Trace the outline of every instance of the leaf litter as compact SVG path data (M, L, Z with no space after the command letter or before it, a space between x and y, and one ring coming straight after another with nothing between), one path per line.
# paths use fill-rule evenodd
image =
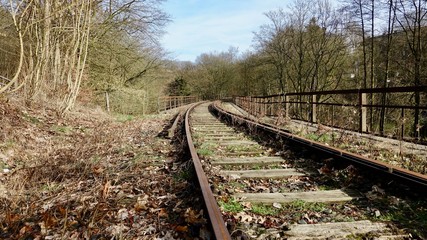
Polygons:
M168 123L168 119L160 116L123 122L118 122L112 117L99 110L87 109L82 107L67 117L59 118L53 110L39 107L26 109L6 100L0 100L0 192L0 239L205 239L209 237L203 212L203 205L198 193L188 177L177 178L190 170L188 163L176 161L177 155L170 140L158 136Z

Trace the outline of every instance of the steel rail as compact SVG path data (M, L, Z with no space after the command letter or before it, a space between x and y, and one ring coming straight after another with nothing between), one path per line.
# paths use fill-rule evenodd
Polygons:
M370 159L363 156L330 146L314 141L300 137L279 128L277 126L265 123L259 123L250 118L238 115L225 110L218 106L217 101L211 105L213 110L233 120L240 120L257 127L271 133L277 134L292 141L334 156L351 161L355 163L379 170L387 174L390 174L423 186L427 188L427 176L410 170L395 166L376 160Z
M191 131L189 121L189 116L191 111L198 105L203 102L199 102L188 108L185 117L185 130L188 146L193 162L194 166L203 196L205 202L209 217L210 222L216 239L222 239L226 240L231 239L231 237L223 219L222 214L215 198L209 184L208 179L204 171L200 160L197 154L191 135Z

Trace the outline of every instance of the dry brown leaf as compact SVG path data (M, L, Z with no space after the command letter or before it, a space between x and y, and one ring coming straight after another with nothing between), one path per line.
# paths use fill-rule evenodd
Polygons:
M111 185L111 181L109 181L111 180L107 181L104 185L102 193L102 198L105 199L107 198L110 190Z
M174 229L178 232L187 232L188 231L188 227L186 226L178 226Z
M98 175L104 172L104 168L103 168L100 166L93 166L92 168L93 174L94 172L97 176Z
M198 213L194 210L192 208L188 208L185 213L184 215L185 217L185 221L188 223L193 224L204 223L205 221L205 219L203 217L203 210L199 210L201 211Z
M57 219L49 213L47 212L43 214L43 221L46 228L51 228L51 227L56 225L57 221Z
M32 227L27 225L26 225L22 227L19 232L20 235L24 235L28 232L31 232L32 231Z
M62 206L59 206L58 209L62 216L65 216L67 212L67 209Z
M134 206L135 211L139 212L140 211L146 210L148 209L147 205L148 201L148 195L145 195L143 198L139 197L138 197L137 201Z
M158 213L158 217L163 218L161 217L166 218L168 217L168 213L166 209L165 208L161 208L159 212Z

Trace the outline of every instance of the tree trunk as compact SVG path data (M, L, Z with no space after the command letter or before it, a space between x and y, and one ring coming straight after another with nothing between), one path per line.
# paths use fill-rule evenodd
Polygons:
M105 95L106 107L107 112L110 112L110 105L109 92L107 91L105 91Z
M387 88L389 78L390 58L390 53L393 37L394 26L395 20L395 16L396 16L393 10L394 5L393 1L395 0L390 0L389 4L388 15L387 37L386 55L385 70L385 74L382 85L383 88ZM382 136L384 135L385 113L385 106L387 97L385 92L383 92L381 98L380 123L379 124L380 135Z

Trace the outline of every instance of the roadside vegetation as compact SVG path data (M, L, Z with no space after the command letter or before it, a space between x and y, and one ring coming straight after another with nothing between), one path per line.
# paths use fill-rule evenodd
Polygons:
M177 161L174 147L169 139L161 138L161 133L169 121L166 115L138 117L124 121L101 110L81 107L62 118L56 118L55 109L34 106L30 109L21 107L13 103L0 100L0 187L0 239L134 239L151 239L194 238L206 231L201 200L192 185L192 173L185 162Z

